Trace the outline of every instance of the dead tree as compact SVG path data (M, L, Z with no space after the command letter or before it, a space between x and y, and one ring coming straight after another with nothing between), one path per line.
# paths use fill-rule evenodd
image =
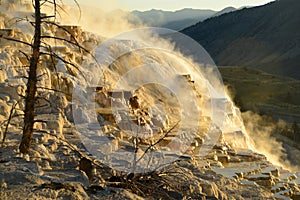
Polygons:
M38 96L37 98L38 86L39 78L37 69L42 56L50 56L52 60L56 59L61 61L66 64L70 65L74 67L80 72L79 67L74 63L65 60L51 50L51 45L44 41L43 39L51 39L66 42L74 46L79 48L80 50L89 54L89 51L80 45L70 31L62 27L54 21L50 21L47 19L52 18L56 19L56 15L59 14L59 10L64 11L62 6L58 4L56 0L33 0L32 4L34 8L34 22L30 21L27 17L26 19L34 28L34 32L33 43L28 43L24 41L13 38L6 37L5 39L15 42L21 43L26 45L30 47L31 51L29 55L21 51L29 60L29 67L26 87L26 91L24 99L25 100L24 117L24 121L22 139L19 148L20 152L24 154L28 154L33 136L35 119L35 106L37 102ZM47 23L57 27L61 29L70 35L70 38L62 38L54 36L49 36L43 35L42 30L42 25ZM42 6L52 7L54 12L54 16L44 16L41 12ZM47 52L41 51L41 48L47 49ZM51 88L42 88L54 91L56 91ZM79 8L78 4L76 0L74 1ZM61 3L63 1L58 1Z
M34 28L35 26L34 41L32 47L32 53L30 59L29 74L25 99L24 122L22 139L19 148L21 153L28 154L30 147L32 139L34 123L35 109L35 104L37 89L37 67L40 57L41 35L41 9L40 0L34 0L35 18L35 23Z

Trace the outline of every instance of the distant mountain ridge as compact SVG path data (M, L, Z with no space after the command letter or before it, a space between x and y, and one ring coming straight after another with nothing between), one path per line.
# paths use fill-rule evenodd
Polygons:
M201 10L203 9L198 9L186 8L181 10L173 11L168 11L158 10L154 9L146 11L132 11L131 14L135 16L141 20L141 22L149 26L162 27L171 29L176 30L181 30L213 16L219 13L219 12L207 9ZM229 8L223 9L220 14L222 14L226 12L232 11L234 9L231 7Z
M233 7L227 7L218 12L213 15L212 17L216 17L230 12L236 11L237 9Z
M262 6L247 8L232 12L208 19L195 25L181 31L196 40L210 53L217 65L228 66L243 66L256 68L270 73L282 75L300 79L300 34L299 30L300 24L300 0L278 0Z

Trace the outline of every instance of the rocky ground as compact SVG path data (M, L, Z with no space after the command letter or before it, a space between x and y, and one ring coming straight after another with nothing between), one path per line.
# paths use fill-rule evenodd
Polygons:
M79 170L80 157L88 155L81 143L74 129L65 126L60 139L56 136L42 132L35 134L30 154L25 156L18 154L18 146L21 135L17 128L8 134L0 153L0 166L1 188L0 193L1 199L145 199L252 199L300 199L299 180L296 174L274 166L266 160L264 156L248 150L234 150L225 144L217 144L206 158L193 157L187 154L170 164L152 173L136 174L131 177L111 169L95 161L93 165L92 176L88 177L88 170L83 167Z
M83 91L97 106L97 122L91 122L86 108L75 103L71 95L79 82L79 72L75 67L46 56L41 57L38 69L40 75L36 116L35 130L29 155L20 154L18 148L22 135L24 102L22 98L25 94L26 72L28 61L19 50L29 53L30 49L23 45L0 38L0 121L2 142L0 152L0 199L7 199L194 199L300 199L299 180L298 175L271 164L266 157L247 148L234 148L230 143L238 143L245 139L245 134L241 132L231 133L239 135L243 140L229 141L221 137L205 157L200 157L198 151L205 143L205 125L200 134L192 129L185 127L188 137L184 133L180 138L171 131L180 113L173 94L168 94L163 87L142 88L137 92L130 92L129 98L125 98L129 91L119 91L115 94L120 96L113 97L110 90L104 90L111 85L91 87L85 86ZM94 73L91 56L86 54L64 42L56 42L52 49L63 58L81 67L80 69L90 74ZM0 31L2 36L16 38L29 42L32 36L27 24L8 24L13 12L7 13L1 11L0 22L2 22ZM101 39L90 33L85 32L78 26L63 26L86 48L91 50L101 43ZM124 151L136 154L144 165L151 159L156 159L160 156L172 160L169 164L157 165L156 170L142 172L140 166L132 167L133 163ZM131 59L141 66L143 58L161 61L164 57L149 51L144 54L132 53L123 59ZM130 70L131 65L117 62L110 66L107 78L112 84L116 79L115 74ZM42 28L44 34L66 38L71 36L58 28L46 25ZM145 107L155 100L154 95L167 109L165 116ZM133 135L134 131L127 127L129 122L141 125L150 137L142 138ZM228 122L239 121L234 105L229 101ZM130 107L130 112L125 113L120 109L117 117L111 110L111 103ZM194 81L189 74L178 74L177 78L186 81L197 91ZM183 139L192 136L193 140L188 148L180 152ZM95 139L96 143L87 143L82 136L80 126L84 129L87 137L90 133L90 139ZM204 93L198 92L196 102L200 104L207 100ZM116 169L118 164L134 170L129 172ZM104 155L101 160L95 153L99 148L100 155ZM147 157L146 152L154 152L154 157ZM206 116L201 117L207 124L210 119ZM97 143L99 138L107 138L103 143ZM130 42L126 41L120 44L126 47ZM112 152L116 153L114 157L108 157ZM17 14L29 15L28 11ZM221 131L218 127L214 127L214 131ZM117 128L123 123L124 129ZM111 53L121 50L116 48ZM150 58L144 58L148 53ZM151 93L153 88L158 90ZM92 93L87 92L92 89Z

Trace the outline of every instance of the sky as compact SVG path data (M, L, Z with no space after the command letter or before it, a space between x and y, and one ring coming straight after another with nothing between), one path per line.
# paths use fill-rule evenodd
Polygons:
M230 6L238 8L245 6L253 6L265 4L273 0L78 0L79 4L85 4L100 8L105 6L105 8L111 10L115 9L130 10L142 10L140 11L155 9L170 10L175 11L173 10L178 10L184 8L210 9L215 10L221 10L226 7Z

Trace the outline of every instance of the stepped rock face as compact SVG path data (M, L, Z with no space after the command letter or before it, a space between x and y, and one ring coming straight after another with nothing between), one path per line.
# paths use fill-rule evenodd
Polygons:
M284 195L295 199L299 193L299 180L296 174L274 166L262 155L249 149L249 139L244 131L238 110L227 96L215 100L226 105L224 114L226 118L224 127L220 128L209 114L210 97L197 74L191 74L192 65L179 63L163 54L150 50L126 54L107 67L104 76L99 67L90 56L63 42L57 42L53 50L62 57L71 61L80 66L80 72L73 66L54 60L46 56L41 58L38 72L41 77L38 93L42 98L37 101L36 117L39 121L35 126L32 145L29 155L19 155L18 147L22 132L22 120L20 116L25 105L20 95L24 96L27 71L21 67L29 64L18 52L20 48L25 52L31 52L24 45L7 42L0 51L1 60L0 83L0 117L1 121L7 118L13 105L19 100L3 146L0 151L0 199L23 199L27 198L40 199L136 199L153 198L176 199L268 199L273 196L279 199ZM180 130L175 124L180 120L182 110L174 92L158 84L149 84L138 88L132 87L143 77L137 76L121 83L122 88L114 88L120 77L130 70L137 70L139 66L151 61L177 67L182 72L173 75L185 103L196 109L201 108L197 116L187 113L183 116L188 119ZM75 35L80 43L93 49L104 41L77 26L63 26ZM114 56L125 49L130 49L135 45L133 41L121 41L110 47L110 55L95 54L96 58ZM219 136L206 155L199 154L201 148L207 147L207 133L211 130ZM15 37L26 39L33 37L26 26L21 27ZM70 36L50 26L46 26L42 28L47 34ZM245 142L239 146L229 139L238 134L238 140ZM97 85L89 85L85 80L97 79ZM165 160L173 160L167 165L159 165ZM148 174L143 171L155 168L153 173ZM123 170L118 169L134 169L133 173ZM134 163L133 153L139 161ZM171 73L165 69L161 69L163 73ZM148 76L156 74L149 70ZM74 91L81 94L74 97ZM192 93L195 100L189 98ZM1 133L5 127L1 126ZM90 159L87 163L85 157ZM1 134L1 140L5 135ZM174 131L170 131L173 126Z

